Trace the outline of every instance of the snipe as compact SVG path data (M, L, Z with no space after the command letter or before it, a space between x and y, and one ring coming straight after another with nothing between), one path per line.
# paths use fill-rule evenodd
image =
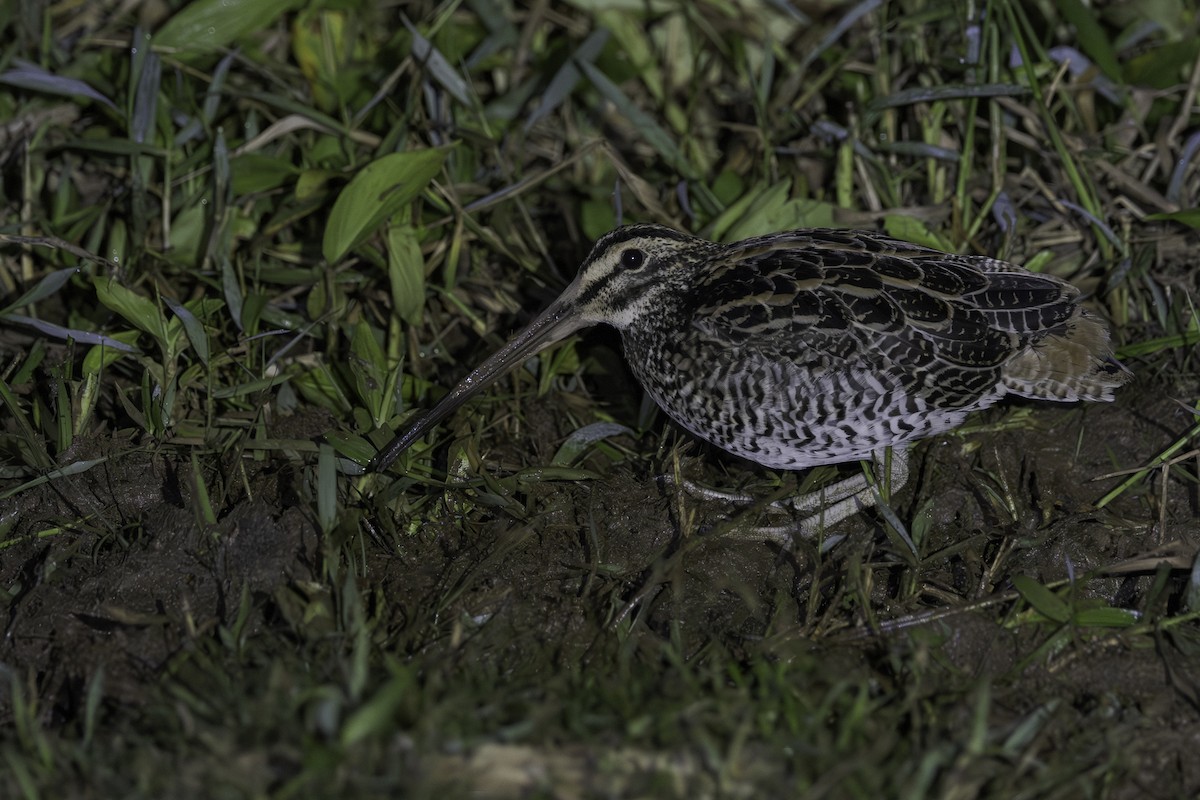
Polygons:
M545 347L588 325L606 322L621 333L628 363L644 388L673 419L695 435L731 453L772 468L797 469L874 457L879 465L884 447L893 446L892 490L907 480L906 444L958 427L971 412L991 406L1006 395L1055 401L1108 400L1130 375L1111 355L1107 328L1079 304L1079 291L1066 282L987 257L953 255L870 232L818 229L779 233L720 245L656 224L619 227L599 239L574 280L549 307L375 457L374 468L385 470L403 451L497 377ZM799 508L818 511L797 526L804 534L835 523L874 501L874 490L861 474L798 501Z

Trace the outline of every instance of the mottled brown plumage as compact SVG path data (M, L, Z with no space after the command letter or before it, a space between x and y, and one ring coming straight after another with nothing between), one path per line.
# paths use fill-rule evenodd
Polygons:
M1130 374L1112 358L1106 328L1079 304L1079 291L1062 280L986 257L951 255L874 233L823 229L780 233L721 245L656 225L629 225L606 234L596 244L574 280L554 303L378 456L375 467L382 470L419 437L510 367L580 328L602 322L620 330L630 366L645 389L674 420L699 437L730 452L769 467L795 469L873 457L885 449L955 428L973 411L988 407L1006 395L1063 401L1108 400ZM828 525L873 499L864 479L821 495L840 507L821 516ZM893 478L902 482L907 474L901 449ZM799 527L811 531L820 525L809 519Z

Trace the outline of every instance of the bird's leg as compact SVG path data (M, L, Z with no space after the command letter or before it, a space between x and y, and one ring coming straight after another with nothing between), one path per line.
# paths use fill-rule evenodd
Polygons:
M689 479L684 478L679 481L680 486L689 495L698 499L715 502L721 502L743 506L752 505L760 499L751 494L740 492L728 492L705 486ZM675 482L672 476L664 474L661 478L669 485ZM777 503L771 505L779 507Z
M791 502L797 511L808 511L816 509L816 513L802 519L797 527L803 535L813 535L852 516L859 511L875 506L880 497L878 483L888 463L887 450L878 450L873 456L877 481L871 483L864 474L853 476L823 489L796 498ZM907 483L909 477L908 454L907 447L902 446L892 449L888 486L889 494L898 491Z
M783 526L768 526L739 531L731 531L727 535L738 539L757 540L771 539L790 544L795 535L814 536L861 511L876 505L880 496L877 484L888 461L886 450L880 449L873 454L876 476L876 481L869 481L865 474L858 474L818 490L794 498L789 502L797 512L813 512L796 523ZM900 446L892 449L889 479L889 493L895 493L907 483L909 474L907 446Z

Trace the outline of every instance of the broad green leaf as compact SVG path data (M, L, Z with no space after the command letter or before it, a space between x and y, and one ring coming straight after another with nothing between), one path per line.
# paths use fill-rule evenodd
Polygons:
M1048 619L1055 622L1064 623L1070 619L1071 615L1070 609L1065 602L1044 585L1025 575L1015 575L1012 579L1014 586L1023 599L1036 611Z
M286 12L303 5L303 0L195 0L166 22L154 37L153 44L160 48L169 48L177 58L187 59L202 56L229 46L242 37L267 27Z
M448 147L389 154L369 164L360 171L340 193L331 211L325 230L322 250L327 263L334 264L374 233L386 220L419 195L441 168L448 154Z
M582 229L585 236L593 242L606 232L612 230L618 223L611 198L606 197L584 199L580 212Z
M715 178L710 188L713 195L724 208L744 194L745 186L744 179L731 169L726 169Z
M131 324L152 336L159 345L165 348L167 343L166 321L155 303L148 299L119 284L112 277L102 276L94 279L97 296L101 303L118 314Z
M328 113L340 113L339 109L360 107L370 96L363 93L376 87L375 72L368 66L376 63L376 47L387 39L362 35L361 14L349 9L337 10L326 7L331 4L311 4L297 15L292 24L291 46L293 55L309 83L312 97L318 107Z
M303 373L291 377L292 386L307 400L338 415L350 413L353 405L342 390L342 383L333 373L328 365L322 364Z
M737 240L729 234L739 221L771 209L779 208L785 201L790 191L791 185L790 179L785 179L766 187L757 186L748 191L731 204L724 212L711 223L708 236L717 241L728 241Z
M317 169L305 169L299 173L295 188L295 195L298 201L309 201L315 198L322 198L327 191L328 185L333 178L337 177L337 173L331 170Z
M403 320L411 324L418 324L425 301L425 264L415 228L409 225L389 227L387 234L388 268L394 312Z
M90 348L84 359L82 371L86 375L93 375L97 374L130 352L138 352L130 346L136 341L139 334L133 330L114 333L109 335L104 343L98 344ZM114 346L108 342L114 342L119 346ZM125 345L127 349L123 349L118 345Z
M736 241L758 235L799 228L830 227L834 225L832 206L828 203L803 197L788 198L791 193L791 181L786 179L771 186L752 190L723 212L712 224L711 236L718 241Z
M211 204L197 204L181 209L171 222L169 256L177 263L188 265L197 265L208 230Z
M953 252L954 248L951 243L932 231L921 221L913 217L905 215L893 214L885 217L884 224L885 229L888 234L901 240L941 250L945 252Z
M351 341L351 351L352 357L349 364L359 398L367 407L372 417L374 427L379 427L385 421L381 410L384 405L383 389L386 384L387 360L369 324L364 320L360 320L354 329Z
M1189 36L1177 41L1167 43L1149 50L1130 59L1125 70L1125 82L1154 89L1165 89L1178 83L1186 81L1190 66L1200 54L1200 37Z
M322 8L309 8L299 14L293 22L291 43L293 55L309 83L314 100L321 109L328 112L336 109L340 98L334 89L343 56L348 55L350 51L347 45L346 16L344 12L327 10Z
M1047 268L1054 258L1054 252L1049 250L1043 250L1033 256L1025 260L1022 265L1025 269L1034 272L1040 272Z
M236 198L247 194L266 191L277 188L294 179L301 171L290 163L276 156L253 153L248 153L231 159L232 181L232 193Z
M341 456L358 464L366 464L376 454L377 450L368 440L358 435L341 431L330 431L325 434L324 439Z

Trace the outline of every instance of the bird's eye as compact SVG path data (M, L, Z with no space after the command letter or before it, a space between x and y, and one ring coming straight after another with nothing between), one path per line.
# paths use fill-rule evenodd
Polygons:
M620 261L622 268L629 270L636 269L640 267L644 264L646 256L642 250L630 248L625 250L621 253Z

